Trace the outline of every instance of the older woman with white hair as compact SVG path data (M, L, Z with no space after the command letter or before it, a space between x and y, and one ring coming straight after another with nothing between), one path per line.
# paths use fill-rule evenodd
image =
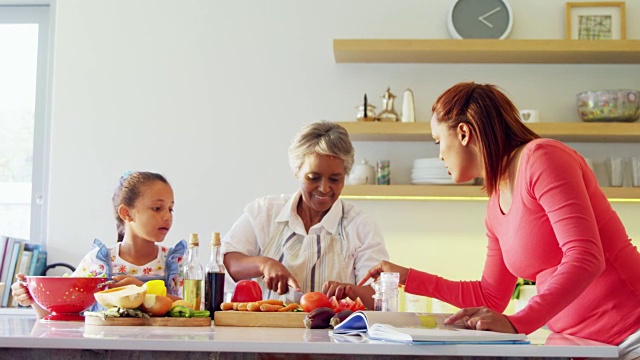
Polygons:
M255 278L262 287L264 298L276 298L292 289L303 292L320 291L340 299L347 297L355 300L358 296L368 308L372 308L374 290L369 286L355 286L372 266L388 257L381 232L376 224L368 216L351 204L339 199L345 181L354 162L354 149L347 132L342 126L331 122L321 121L306 126L295 137L289 149L289 163L300 184L300 189L292 195L269 196L258 198L246 206L243 213L222 241L222 252L228 273L234 281Z

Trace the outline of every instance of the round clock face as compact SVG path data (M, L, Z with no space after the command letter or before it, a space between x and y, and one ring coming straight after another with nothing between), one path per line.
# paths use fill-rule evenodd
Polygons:
M485 38L502 39L507 37L511 30L513 19L511 8L507 0L457 0L453 5L450 12L448 21L449 31L454 38L462 39Z

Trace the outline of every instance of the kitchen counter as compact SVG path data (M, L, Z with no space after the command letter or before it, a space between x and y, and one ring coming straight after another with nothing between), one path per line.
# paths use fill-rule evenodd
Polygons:
M311 330L296 328L258 328L214 326L208 327L169 327L93 326L78 322L42 322L30 313L0 315L0 345L2 357L28 359L65 359L98 358L174 359L177 351L184 352L183 357L191 359L248 359L265 357L283 359L294 359L303 354L306 359L314 358L329 359L343 359L346 354L351 358L378 359L388 359L390 355L445 357L517 357L521 358L617 357L617 347L542 330L529 335L530 345L412 345L378 342L364 343L353 342L360 337L337 340L326 330Z

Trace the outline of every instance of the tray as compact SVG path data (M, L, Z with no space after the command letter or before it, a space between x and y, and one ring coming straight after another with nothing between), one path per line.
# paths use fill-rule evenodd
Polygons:
M238 311L218 311L214 313L214 325L219 326L259 327L300 328L305 328L303 321L307 313L305 312L260 312Z
M157 326L180 327L196 327L211 326L211 318L182 318L164 317L138 318L107 318L103 321L101 317L92 316L85 316L85 325L110 326Z

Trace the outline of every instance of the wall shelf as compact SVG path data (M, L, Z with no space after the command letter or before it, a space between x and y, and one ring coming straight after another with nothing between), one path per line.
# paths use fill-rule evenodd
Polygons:
M526 124L542 137L551 138L567 142L640 142L640 123L598 123L592 122L588 123L582 122L542 122ZM432 141L430 125L428 122L402 123L398 122L337 122L349 132L352 141Z
M517 40L471 39L461 40L439 39L434 40L422 39L333 39L334 56L336 63L449 63L536 64L640 64L640 40L604 40L600 41L586 40Z
M476 63L499 64L640 64L640 40L612 40L600 41L578 40L499 40L475 39L471 40L385 39L333 39L333 50L336 63ZM341 197L348 199L394 200L442 200L487 201L487 196L482 191L480 186L450 185L391 185L387 186L365 185L353 185L344 187ZM640 142L640 123L543 122L526 124L540 136L568 142ZM429 122L404 123L392 122L340 122L348 131L352 141L433 141ZM640 187L630 188L603 187L603 191L611 202L640 202Z
M344 187L340 197L344 199L361 200L449 200L472 201L485 201L489 198L482 191L480 186L458 185L348 185ZM640 187L602 187L603 191L608 198L610 202L640 202Z

